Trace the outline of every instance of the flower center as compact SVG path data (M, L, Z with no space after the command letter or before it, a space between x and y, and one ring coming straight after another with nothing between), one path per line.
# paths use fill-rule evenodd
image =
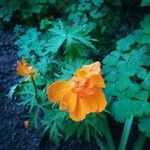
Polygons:
M94 88L94 84L92 83L87 79L83 79L74 77L75 78L72 78L71 82L73 85L74 86L73 91L77 93L78 95L78 97L83 98L87 95L90 95L94 93L94 89L92 88Z

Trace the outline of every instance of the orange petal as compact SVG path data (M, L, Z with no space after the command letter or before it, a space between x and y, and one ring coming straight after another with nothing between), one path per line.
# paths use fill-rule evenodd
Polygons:
M82 101L82 107L84 108L82 108L85 114L88 114L92 112L96 112L97 110L97 103L95 101L95 97L96 99L95 95L87 95Z
M58 102L62 100L63 96L67 93L72 89L72 86L69 82L61 80L59 81L57 81L50 85L47 90L48 97L49 101L56 102Z
M69 113L71 119L75 121L80 121L84 119L85 119L85 115L86 115L83 110L82 101L82 99L77 99L76 107L74 111Z
M83 68L84 69L90 73L91 74L99 74L101 71L100 67L101 67L100 61L99 63L98 61L90 65L84 65Z
M101 92L103 91L99 89L95 89L95 92L93 96L95 99L96 104L97 102L97 112L100 112L104 110L107 104L106 98L103 92Z
M20 76L25 76L26 74L24 70L24 67L22 66L18 66L16 70Z
M87 75L87 71L83 69L78 69L76 72L76 76L81 78L85 78Z
M89 80L96 86L100 88L105 88L106 87L102 76L100 74L98 75L93 75L89 77Z
M77 99L77 94L71 91L66 94L64 96L61 102L65 104L66 105L69 112L71 112L75 110Z

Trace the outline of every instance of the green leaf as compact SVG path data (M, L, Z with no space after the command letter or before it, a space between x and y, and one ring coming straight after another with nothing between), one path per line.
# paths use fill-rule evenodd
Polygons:
M145 79L145 78L147 74L147 70L141 67L140 68L138 72L137 71L137 76L141 79Z
M40 23L40 29L44 29L51 24L53 23L48 19L46 18L47 19L43 19Z
M70 27L66 30L68 30L68 37L70 37L75 40L78 41L86 46L94 49L94 47L91 42L91 41L95 40L91 38L92 37L87 35L89 32L87 29L86 25L77 25L75 24L74 26Z
M148 16L145 16L143 21L140 23L142 28L145 34L146 33L150 33L150 25L149 27L150 21L150 15L146 15ZM149 3L150 5L150 0Z
M126 94L131 98L135 98L138 93L141 92L141 86L137 84L130 84L129 88L126 90Z
M75 122L71 120L70 119L66 121L65 128L64 127L65 131L65 132L67 139L71 137L77 136L75 137L79 138L83 138L83 137L88 141L92 141L90 140L94 138L93 137L101 135L99 136L101 136L103 131L104 125L103 126L104 120L103 115L99 116L101 115L93 114L91 114L87 116L86 119L80 122Z
M67 26L65 27L63 23L61 22L57 22L59 23L54 23L54 24L53 28L49 30L50 32L51 38L49 40L48 48L45 53L46 54L50 52L50 51L55 52L57 52L60 47L61 47L63 43L66 44L65 48L66 46L65 52L68 56L70 58L77 58L75 57L79 56L84 53L85 47L93 48L94 50L94 47L91 42L93 39L89 36L88 35L89 31L87 29L85 25L79 25ZM66 43L64 42L67 41Z
M64 126L64 120L65 120L67 116L66 112L63 112L59 110L53 109L54 110L46 109L45 107L44 112L44 117L42 121L42 125L45 127L45 131L48 131L49 133L50 140L51 140L56 143L59 143L63 136L64 135L62 135L64 131L63 132Z
M150 34L143 34L140 39L139 42L142 44L150 44Z
M70 60L65 62L64 63L61 68L61 72L58 76L58 79L61 80L69 80L71 77L72 79L72 77L77 69L82 67L83 65L93 63L91 61L83 59L75 59L74 61Z
M111 54L111 55L106 56L103 62L105 63L103 64L110 64L108 65L113 66L117 65L117 64L119 60L120 54L121 53L117 51L113 51Z
M92 19L97 19L101 17L103 17L103 16L102 12L98 12L97 10L94 10L90 12L90 16L94 18Z
M117 49L122 51L126 51L130 50L131 47L130 46L134 44L136 41L136 40L135 36L131 35L126 36L128 37L122 39L117 42Z
M115 89L120 92L122 92L128 88L131 83L130 79L129 79L125 77L121 77L117 80L116 84Z
M68 37L65 51L64 53L66 54L66 58L71 58L69 57L74 58L76 58L82 54L83 52L84 54L85 48L82 44L78 42L73 40L73 39Z
M0 3L0 18L4 19L2 20L7 22L10 21L11 17L15 11L19 9L20 7L20 2L16 0L7 1L3 0L1 0Z
M141 6L150 6L150 0L142 0Z
M142 83L142 87L145 89L150 91L150 72L149 72L146 77Z
M44 55L48 54L50 52L56 53L61 46L64 42L66 38L65 36L57 35L53 35L53 37L52 38L48 40L47 49L46 47L46 52L44 52Z
M104 0L92 0L92 2L94 5L99 7L103 4Z
M146 135L146 136L150 137L150 116L145 116L141 118L140 117L140 121L138 125L139 125L139 129L140 131L145 133Z
M123 122L128 118L130 118L132 116L136 116L140 117L144 115L142 114L145 114L150 115L150 104L149 102L135 101L127 100L129 99L123 99L122 97L122 99L113 103L111 107L111 112L115 119L116 120L118 121Z

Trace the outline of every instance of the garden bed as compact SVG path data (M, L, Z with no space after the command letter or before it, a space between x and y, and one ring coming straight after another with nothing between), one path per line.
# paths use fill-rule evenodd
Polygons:
M150 16L149 12L150 4L149 0L135 1L131 2L122 0L81 0L75 1L66 0L62 1L56 0L36 0L32 1L28 0L13 0L9 1L1 0L0 3L0 123L0 150L85 150L150 150L150 55Z

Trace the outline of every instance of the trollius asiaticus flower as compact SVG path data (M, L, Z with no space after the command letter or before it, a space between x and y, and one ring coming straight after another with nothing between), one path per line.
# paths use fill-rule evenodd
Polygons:
M37 74L37 70L33 68L34 67L30 65L25 61L27 60L23 59L22 60L17 62L17 66L16 70L17 72L20 76L24 76L28 78L26 79L29 79L36 76Z
M84 119L86 115L87 114L97 112L102 112L105 108L107 103L106 100L105 96L101 88L105 88L105 84L102 75L101 76L100 62L96 62L94 63L89 65L85 65L81 68L77 70L76 71L74 76L69 80L68 81L60 80L53 83L48 87L47 92L49 101L57 103L60 103L60 109L68 111L69 113L70 118L75 121L80 121Z

